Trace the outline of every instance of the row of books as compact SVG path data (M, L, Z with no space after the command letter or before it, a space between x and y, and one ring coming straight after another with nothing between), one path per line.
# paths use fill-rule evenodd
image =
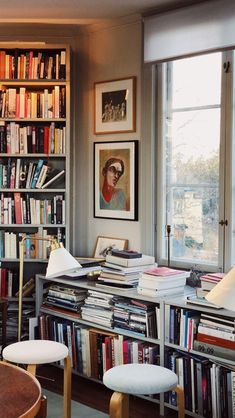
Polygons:
M98 291L88 290L88 293L81 308L81 316L84 320L108 327L113 328L118 332L129 331L133 336L137 336L153 338L158 338L158 327L157 323L158 309L152 302L140 302L140 301L110 294L97 292Z
M234 418L235 402L235 371L228 366L218 363L213 363L209 360L202 357L184 353L177 350L173 352L170 349L166 354L166 366L176 373L178 376L180 386L185 389L185 409L204 417L216 418L221 417ZM173 391L165 394L165 401L175 406L177 405L177 394Z
M157 338L158 336L157 330L156 305L150 302L124 298L119 296L114 296L113 301L113 326L116 331L121 332L125 330L132 334L134 336L138 336L152 338Z
M9 343L17 341L18 328L18 324L19 306L18 301L11 301L8 305L7 316L7 343ZM29 339L29 324L31 320L35 317L35 300L27 300L23 299L22 308L22 331L21 336L22 340Z
M37 233L28 234L24 233L17 233L0 230L0 258L15 259L19 258L19 243L22 237L26 237L25 244L25 258L32 259L41 259L43 260L48 258L50 249L50 242L46 241L38 240L39 234ZM53 238L57 239L59 234L61 238L61 232L59 227L56 235L48 234L46 229L43 229L42 237L46 238Z
M1 298L5 298L18 297L19 293L18 288L19 284L18 280L19 274L18 270L14 270L6 268L1 267L0 270L0 296ZM34 292L35 290L35 278L31 278L24 283L22 290L22 296L25 297L31 296Z
M70 287L69 288L63 285L50 285L46 296L43 302L43 306L47 308L58 308L77 313L79 313L86 297L87 291L82 289L78 289Z
M62 86L55 86L50 89L45 89L42 91L34 91L28 90L24 87L17 88L9 88L5 90L0 90L0 118L34 118L32 119L42 118L57 119L66 117L66 89Z
M142 363L159 364L159 347L153 344L146 342L135 341L113 333L92 328L86 328L73 322L68 321L55 318L49 315L41 315L39 319L40 337L44 339L50 339L65 343L68 347L71 354L73 368L80 373L93 378L102 380L103 373L113 366L129 363Z
M29 51L16 49L14 50L0 50L0 79L16 79L20 80L47 79L49 80L54 79L58 80L61 79L65 79L66 65L66 51L62 50L57 52L47 51L39 52L31 50Z
M0 225L27 224L33 225L54 224L65 224L65 201L63 195L56 195L50 199L36 199L32 197L27 193L21 195L21 193L15 192L13 197L5 197L2 192L0 202Z
M17 274L16 272L6 268L2 268L1 266L0 271L0 297L2 298L7 297L12 297L15 293L17 291L16 288L16 282L18 278Z
M14 122L7 123L4 121L0 121L0 153L15 154L41 153L48 154L65 154L65 149L66 127L54 122L53 122L48 125L33 125L24 125Z
M222 316L205 313L173 306L169 305L165 305L165 342L175 344L190 351L193 350L204 352L228 359L234 359L235 341L235 320L231 318L225 318Z
M0 188L5 189L35 189L46 188L56 181L64 176L65 170L56 168L51 166L46 160L40 159L37 162L25 160L20 158L14 159L10 157L6 162L0 164Z
M172 343L185 348L188 350L192 350L197 330L197 326L199 322L200 316L199 312L177 307L174 307L170 305L165 305L165 341L168 343Z

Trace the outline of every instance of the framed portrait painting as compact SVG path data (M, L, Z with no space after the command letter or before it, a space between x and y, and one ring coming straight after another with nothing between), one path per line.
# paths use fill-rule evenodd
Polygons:
M122 141L120 142L112 141L110 142L98 142L94 143L94 217L105 218L129 220L137 221L138 217L138 141Z
M95 101L94 106L95 111L94 124L94 134L102 134L126 132L134 132L136 129L136 77L130 77L117 80L113 80L104 82L96 82L94 86L94 97Z
M123 250L127 249L128 245L128 239L116 238L102 236L98 236L97 239L94 251L93 257L98 259L106 257L107 253L113 249L119 250Z

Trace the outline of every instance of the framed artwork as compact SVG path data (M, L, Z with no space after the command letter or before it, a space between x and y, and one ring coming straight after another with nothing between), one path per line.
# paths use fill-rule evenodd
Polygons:
M94 88L95 103L94 104L95 113L94 122L94 134L104 134L126 132L134 132L136 129L136 77L130 77L121 79L95 83Z
M120 250L127 249L128 245L128 241L127 239L115 238L100 236L98 236L97 239L96 243L93 257L96 258L105 258L108 252L112 250L112 249L116 249Z
M104 143L98 142L94 143L94 217L129 220L137 221L138 217L138 141L123 141L119 142L113 141Z

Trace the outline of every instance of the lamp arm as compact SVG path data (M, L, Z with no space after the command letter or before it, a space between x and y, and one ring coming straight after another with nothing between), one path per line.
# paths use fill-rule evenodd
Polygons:
M18 341L21 341L21 337L22 319L22 303L23 283L23 279L24 259L24 245L27 238L25 235L21 240L19 244L19 257L20 261L19 272L19 294L18 315ZM51 249L53 250L57 248L60 248L63 244L58 242L55 238L38 237L34 237L35 240L40 241L38 240L51 242Z

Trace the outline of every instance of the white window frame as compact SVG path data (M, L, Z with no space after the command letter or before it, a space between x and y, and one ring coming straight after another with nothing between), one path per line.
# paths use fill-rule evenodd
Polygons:
M215 271L216 268L225 271L229 270L235 262L235 189L234 128L233 123L235 110L234 71L233 72L235 51L224 51L222 55L222 64L229 62L229 71L222 69L222 86L221 109L221 129L220 152L220 164L219 185L220 191L219 220L228 220L228 225L219 226L219 249L218 266L201 263L197 264L197 268L209 271ZM156 160L156 191L156 237L155 243L156 251L156 258L159 264L167 265L168 260L162 257L163 251L163 241L162 237L166 234L166 226L163 222L165 210L165 199L162 198L164 189L163 181L164 147L164 143L158 139L164 137L163 127L161 122L164 118L165 111L164 106L166 102L164 96L165 70L166 62L156 66L157 78L156 100L157 106L157 123L156 134L157 138L156 151L157 155ZM193 263L177 260L171 260L171 266L183 268L191 268Z

